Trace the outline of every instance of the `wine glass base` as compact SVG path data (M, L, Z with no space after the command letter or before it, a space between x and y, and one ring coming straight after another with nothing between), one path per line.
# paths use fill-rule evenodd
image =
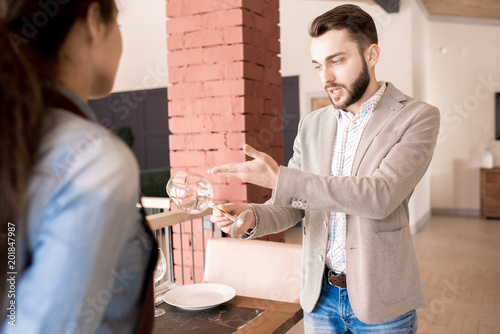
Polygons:
M247 231L248 227L248 221L253 218L253 211L251 210L246 210L239 214L237 219L236 220L233 224L231 230L231 237L234 238L241 238L243 234Z
M165 310L158 308L155 307L154 317L158 317L163 315L165 314Z

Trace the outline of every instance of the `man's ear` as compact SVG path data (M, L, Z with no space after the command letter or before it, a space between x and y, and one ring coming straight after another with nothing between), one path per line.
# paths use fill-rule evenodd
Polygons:
M98 43L102 38L105 33L106 27L102 19L101 12L100 4L97 2L92 2L89 6L87 10L86 25L91 39L91 43Z
M366 49L365 54L365 58L368 65L372 67L376 65L378 61L380 54L380 47L376 44L372 44Z

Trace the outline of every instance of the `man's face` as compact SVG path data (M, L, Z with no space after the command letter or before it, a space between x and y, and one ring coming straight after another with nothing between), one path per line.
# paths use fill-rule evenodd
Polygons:
M341 30L331 30L320 36L312 39L311 46L311 50L312 62L318 72L332 103L335 108L345 110L360 100L368 87L370 81L370 77L365 59L359 52L358 46L351 38L346 29Z

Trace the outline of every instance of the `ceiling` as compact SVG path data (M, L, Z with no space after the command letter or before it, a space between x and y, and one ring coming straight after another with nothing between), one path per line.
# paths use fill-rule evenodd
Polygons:
M434 15L456 17L476 18L493 19L500 19L500 0L416 0L421 2L426 8L430 15ZM399 12L400 0L356 0L362 2L375 3L381 6L387 13L395 13ZM333 0L325 0L329 2Z
M421 0L425 6L430 15L436 15L455 16L462 17L484 18L493 19L500 19L500 0Z

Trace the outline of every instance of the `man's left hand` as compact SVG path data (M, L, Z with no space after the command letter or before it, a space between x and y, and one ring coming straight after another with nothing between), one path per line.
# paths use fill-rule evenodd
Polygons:
M209 170L208 173L214 174L225 175L231 177L237 178L243 181L263 187L273 189L276 187L279 166L273 158L267 154L259 151L246 143L243 148L245 154L253 158L253 160L242 163L220 165Z

